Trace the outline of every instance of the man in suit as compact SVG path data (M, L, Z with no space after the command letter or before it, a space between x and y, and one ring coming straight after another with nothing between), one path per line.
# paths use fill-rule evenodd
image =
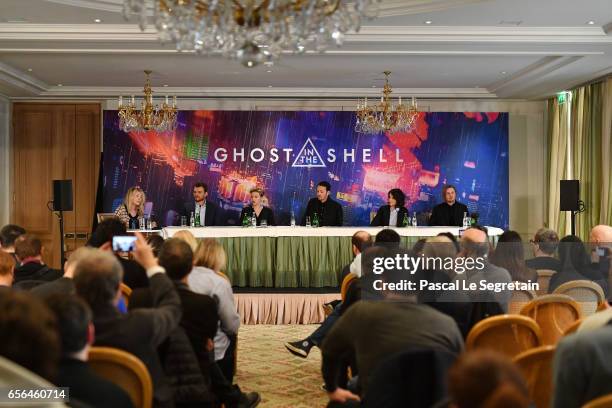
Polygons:
M317 184L316 197L309 200L305 213L302 220L302 225L306 225L306 217L310 217L311 223L316 213L319 221L319 226L342 226L343 222L343 217L342 208L340 204L330 198L331 186L328 182L322 181Z
M221 210L217 205L207 199L208 193L208 185L202 182L197 182L193 187L192 193L194 201L185 202L183 210L183 216L186 216L188 220L192 212L195 214L199 212L200 226L216 226L223 225L221 218Z
M536 233L533 240L531 240L534 257L525 261L526 266L532 269L539 270L543 269L552 270L559 272L562 268L561 262L553 256L559 244L559 236L555 231L545 228L540 228Z
M121 295L120 286L123 271L118 259L108 252L100 251L77 263L74 278L76 293L88 303L94 314L93 320L96 331L95 345L119 348L133 354L143 362L151 375L154 392L153 398L156 407L173 406L173 394L162 369L157 352L158 348L166 339L170 333L178 327L181 317L181 302L173 283L166 275L164 268L159 265L142 234L136 232L137 238L133 257L145 268L149 281L149 287L153 301L153 308L137 310L121 315L117 307Z
M463 226L463 216L468 213L467 206L456 201L456 188L452 185L445 185L442 191L442 195L444 199L444 202L437 205L433 208L429 223L430 226L456 226L460 227Z
M83 300L74 295L55 294L46 298L46 303L56 316L61 345L62 355L59 365L57 380L54 382L60 387L70 387L70 399L75 399L94 407L100 407L129 408L133 407L132 401L126 392L115 384L96 375L87 364L90 348L94 341L94 329L91 310Z

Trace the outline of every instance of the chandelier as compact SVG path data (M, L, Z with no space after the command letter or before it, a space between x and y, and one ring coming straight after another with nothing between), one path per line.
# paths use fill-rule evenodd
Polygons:
M380 103L372 105L368 105L367 97L363 100L358 100L356 112L357 118L356 120L355 131L359 133L374 134L382 132L390 132L407 131L411 129L414 125L418 116L417 104L414 96L412 102L408 107L403 104L400 96L397 105L394 105L390 97L392 90L389 80L390 71L385 71L385 84L383 90L383 94L380 99Z
M346 33L351 30L358 31L360 27L362 18L372 18L378 14L378 4L381 0L303 0L124 0L124 17L129 18L132 13L140 15L140 30L146 29L148 17L148 6L152 5L154 23L161 41L175 43L177 51L190 50L205 54L220 53L226 57L237 58L247 67L252 67L263 61L270 65L285 51L302 53L311 46L317 51L323 52L332 40L338 46L342 45Z
M119 124L120 129L125 132L135 131L140 132L144 131L171 132L175 130L177 125L177 119L176 96L174 96L172 105L170 105L168 96L165 97L165 102L160 106L154 105L153 94L149 77L152 71L145 69L146 79L144 89L144 97L141 103L140 109L138 109L134 95L131 96L131 100L125 105L123 103L123 96L119 96L119 104L118 108Z

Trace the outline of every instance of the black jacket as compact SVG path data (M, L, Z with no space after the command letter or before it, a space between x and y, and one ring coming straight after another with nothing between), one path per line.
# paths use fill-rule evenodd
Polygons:
M122 316L111 304L94 310L94 324L96 332L95 346L102 346L115 347L132 353L144 363L152 377L154 392L154 401L156 406L172 406L172 390L164 375L157 352L158 347L179 324L181 317L181 306L180 299L171 280L163 273L157 273L151 277L149 287L155 308L134 310Z
M221 226L226 224L222 221L221 213L221 209L214 203L210 201L206 200L206 210L204 224L206 226ZM189 222L189 219L192 212L195 212L195 201L191 200L192 201L185 202L182 211L182 215L187 217L187 221Z
M36 281L44 281L49 282L62 277L61 271L49 268L47 265L34 262L28 262L27 264L21 265L15 268L14 273L14 284L27 280Z
M257 226L261 225L261 220L266 220L268 226L272 226L276 225L275 223L273 211L268 207L264 206L260 212L259 216L256 216ZM243 208L240 215L240 225L242 225L244 217L251 217L254 211L253 207L249 205Z
M301 225L306 225L306 216L310 217L312 222L313 215L317 213L319 221L319 226L343 226L343 214L341 205L329 197L324 204L315 197L309 200L306 210L302 219Z
M121 257L117 257L122 265L124 273L123 276L123 283L132 289L140 288L149 286L149 280L147 276L144 268L137 262L133 260L127 259Z
M437 205L433 208L429 223L430 226L454 226L463 227L463 217L465 212L469 214L467 206L456 201L451 207L445 202Z
M389 226L390 214L391 210L389 205L384 205L379 208L376 215L370 224L370 226ZM404 218L408 216L408 210L404 207L400 207L397 218L396 227L400 227L403 226L403 222Z
M132 408L133 404L129 396L123 389L109 381L96 375L85 362L79 360L68 358L64 358L60 361L56 385L60 387L68 387L70 390L70 397L85 403L92 407L107 408L107 407L118 408Z

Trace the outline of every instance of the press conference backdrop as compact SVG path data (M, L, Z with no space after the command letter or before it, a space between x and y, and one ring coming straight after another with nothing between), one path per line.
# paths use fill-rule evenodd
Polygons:
M111 212L120 204L129 186L143 187L148 202L152 202L153 217L164 225L179 225L178 212L184 201L190 200L192 183L203 181L209 185L209 199L223 208L229 225L237 224L240 210L249 200L249 189L262 187L279 223L289 224L291 210L300 218L310 197L314 197L317 183L324 180L332 185L332 198L343 204L345 225L366 225L377 208L386 203L387 193L391 188L400 187L408 197L406 205L410 211L426 211L441 200L441 189L445 183L455 184L459 200L478 213L482 224L501 227L508 227L508 114L495 112L443 112L421 113L412 131L389 134L365 135L354 132L355 114L342 111L300 112L293 111L179 111L177 129L174 133L134 132L127 134L118 129L117 111L104 111L104 180L104 211Z

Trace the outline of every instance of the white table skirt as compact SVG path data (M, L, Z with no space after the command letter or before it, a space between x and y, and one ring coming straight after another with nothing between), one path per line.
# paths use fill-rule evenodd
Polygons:
M296 236L307 237L330 236L351 236L356 232L362 230L374 235L384 229L383 227L322 227L316 228L300 226L277 226L249 228L233 226L235 227L202 227L198 228L184 227L167 227L162 230L164 238L172 237L175 233L181 230L188 230L197 238L219 238L242 237L275 237ZM403 228L393 228L400 236L415 237L428 237L435 236L442 232L450 232L454 235L458 236L461 228L457 227L407 227ZM503 233L502 229L494 227L487 227L489 236L496 237Z

